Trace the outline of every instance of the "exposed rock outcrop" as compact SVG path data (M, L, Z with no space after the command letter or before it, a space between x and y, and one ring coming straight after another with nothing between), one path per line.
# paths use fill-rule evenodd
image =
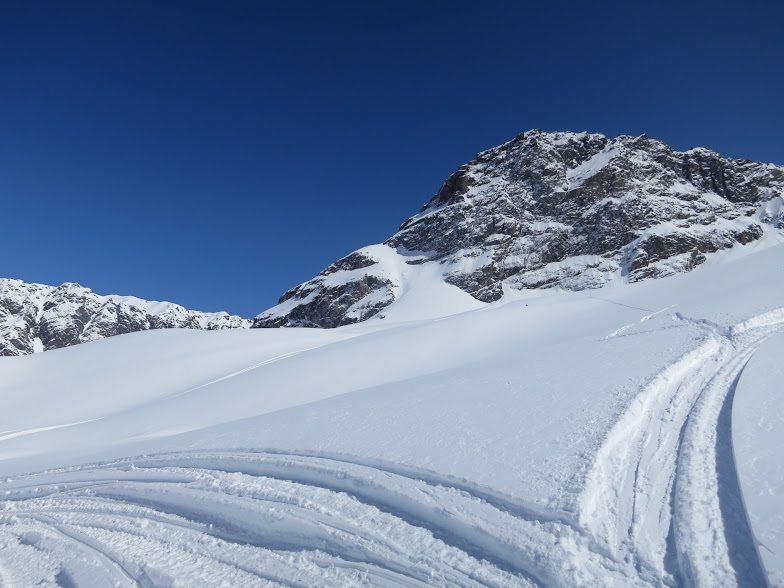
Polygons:
M428 203L381 246L368 247L339 260L311 280L285 293L277 306L257 316L253 327L304 326L334 327L367 319L394 302L406 278L398 265L438 264L446 281L484 302L499 300L505 289L560 288L576 290L601 287L613 281L633 282L692 270L707 259L705 255L760 239L766 227L774 230L784 228L784 166L724 158L705 147L681 152L648 137L619 136L612 140L598 133L548 133L536 130L521 134L508 143L478 154L475 160L459 168Z
M152 302L133 297L98 295L76 283L67 283L57 287L28 283L11 279L0 279L0 355L12 356L59 348L121 334L151 329L172 328L206 329L249 328L252 321L224 313L207 313L189 310L170 302Z

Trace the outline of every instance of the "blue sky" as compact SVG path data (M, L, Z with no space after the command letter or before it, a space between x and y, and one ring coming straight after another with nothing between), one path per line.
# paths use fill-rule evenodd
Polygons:
M725 155L784 164L784 4L777 2L421 2L413 3L339 2L36 2L5 2L0 19L0 228L5 246L0 265L0 276L52 284L75 280L102 294L116 293L177 302L187 307L253 316L274 304L282 293L354 249L383 240L432 196L451 172L478 153L531 128L601 132L608 135L645 133L680 148L708 146Z

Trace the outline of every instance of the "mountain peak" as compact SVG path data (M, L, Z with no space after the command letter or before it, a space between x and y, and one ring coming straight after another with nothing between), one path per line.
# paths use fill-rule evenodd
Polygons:
M619 135L612 140L601 134L584 132L548 132L534 128L499 146L478 153L475 159L458 168L420 211L402 223L398 232L381 245L359 250L333 264L311 280L285 293L278 305L256 317L256 327L303 326L332 327L361 321L381 313L397 301L425 274L484 303L496 301L509 291L548 288L576 290L663 277L694 269L713 253L760 239L767 232L784 229L781 202L784 191L784 166L724 158L705 147L682 152L646 135Z

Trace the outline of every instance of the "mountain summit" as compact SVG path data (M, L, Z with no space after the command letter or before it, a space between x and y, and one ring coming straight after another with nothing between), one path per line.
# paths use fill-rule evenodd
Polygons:
M784 230L784 166L725 158L705 147L679 152L662 142L646 137L621 135L611 140L600 134L532 130L500 146L477 154L477 158L458 169L419 213L404 222L397 233L381 244L360 249L332 264L315 277L283 294L278 305L255 317L253 327L307 326L334 327L363 321L378 314L400 298L425 274L443 287L453 285L480 302L495 302L507 291L548 288L575 290L601 287L614 282L633 282L690 271L706 260L706 255L760 239L766 231Z

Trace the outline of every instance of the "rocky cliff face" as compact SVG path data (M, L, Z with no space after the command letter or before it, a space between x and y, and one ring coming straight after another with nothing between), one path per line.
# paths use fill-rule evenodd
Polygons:
M444 281L487 303L500 299L505 289L561 288L575 290L600 287L618 281L633 282L692 270L712 253L759 239L766 230L784 230L784 166L724 158L705 147L681 152L646 136L620 136L612 140L597 133L547 133L534 129L499 147L478 154L476 159L458 169L420 212L403 223L399 231L381 245L359 250L333 264L311 280L285 293L277 306L256 317L253 327L306 326L333 327L365 320L393 303L405 288L406 266L436 265Z
M0 355L8 356L23 355L132 332L160 328L184 328L209 330L229 328L249 328L252 321L224 313L206 313L189 310L170 302L152 302L132 297L98 295L78 284L68 283L55 287L9 279L0 279Z

